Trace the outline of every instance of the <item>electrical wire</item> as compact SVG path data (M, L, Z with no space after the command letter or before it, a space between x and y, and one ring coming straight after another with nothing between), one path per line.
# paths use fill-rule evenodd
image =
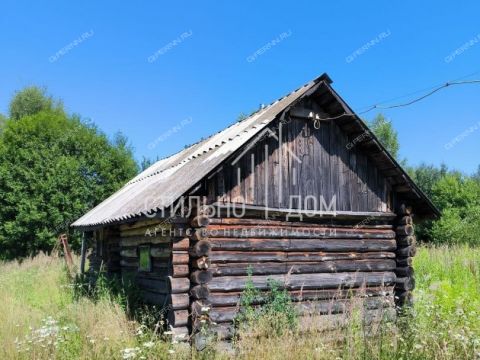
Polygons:
M368 109L358 114L363 114L371 111L375 109L390 109L408 106L420 101L447 87L456 85L471 84L480 83L480 80L465 80L463 81L456 81L448 82L440 86L435 88L428 93L422 96L412 100L405 103L397 104L388 106L374 105Z
M419 97L404 103L394 104L395 105L381 106L382 102L372 105L368 107L364 111L358 112L358 115L362 115L376 109L384 110L405 107L421 101L431 96L437 92L443 89L448 87L457 85L474 84L480 83L480 79L469 80L465 80L459 81L458 79L462 79L463 77L457 79L435 87L429 88L429 92ZM335 120L342 117L347 116L357 116L357 114L351 114L344 112L345 113L332 117L326 118L322 118L321 121ZM397 97L397 99L406 97L410 95L403 95L405 96ZM466 76L465 77L470 76L474 74L480 73L480 71ZM419 91L413 92L418 93Z
M401 99L409 97L416 94L421 93L432 90L445 84L441 83L440 83L436 85L414 91L400 96L398 96L377 102L378 105L381 104L387 103ZM467 74L451 80L451 82L457 81L480 74L480 71L475 71L475 72ZM363 106L358 109L359 113L363 111L363 109L367 109L371 107L371 105L367 105L369 106Z

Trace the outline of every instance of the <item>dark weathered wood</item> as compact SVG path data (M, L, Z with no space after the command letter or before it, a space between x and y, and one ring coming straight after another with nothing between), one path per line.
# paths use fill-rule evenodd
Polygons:
M196 242L192 248L190 250L190 255L193 257L198 257L207 256L209 255L212 248L212 244L210 241L206 240L202 240L197 242Z
M410 236L414 234L414 227L411 225L403 225L396 228L396 234L400 236Z
M191 238L194 240L200 241L203 240L208 240L208 237L206 228L197 228L199 229L194 229L191 233Z
M253 265L245 263L212 264L211 269L214 276L230 276L247 275L250 271L252 275L259 275L282 274L290 273L294 274L299 273L326 273L337 272L360 271L393 271L396 267L396 262L392 259L374 259L370 260L345 260L318 262L291 263L261 263Z
M195 285L197 286L193 286L190 290L191 297L198 300L199 299L206 299L209 297L210 293L208 286L204 285Z
M125 230L120 232L120 237L144 236L145 237L162 237L169 236L172 228L172 224L158 224L142 227L136 228L129 230Z
M135 283L140 289L149 291L154 293L163 294L169 294L170 290L169 286L166 280L158 280L138 277L135 279Z
M177 264L188 264L190 259L188 252L184 252L174 251L172 254L172 264L176 265Z
M154 226L161 223L165 223L165 219L148 219L146 220L138 221L130 223L121 224L119 227L120 231L127 231L135 229L148 227L151 226L155 227Z
M295 221L275 220L260 218L251 219L249 218L210 218L210 225L251 225L265 227L272 227L272 226L281 228L290 227L318 228L319 227L318 223L314 223ZM377 224L375 219L372 219L365 215L363 220L369 220L360 226L364 229L376 229L391 230L393 226L390 224ZM354 228L351 220L346 224L337 224L326 227L337 228ZM355 224L362 223L357 218L354 223ZM333 221L329 220L329 224ZM380 220L383 222L386 220Z
M301 316L310 315L318 315L343 313L349 309L355 307L355 304L350 300L330 300L328 301L318 301L302 302L295 304L295 308ZM239 309L236 307L212 307L209 312L210 320L216 323L222 323L233 322L238 313ZM378 298L369 298L356 300L359 308L370 310L384 308L393 306L393 297L387 298L380 297Z
M397 306L408 306L413 304L413 295L411 291L405 291L399 290L395 295L395 299Z
M185 238L173 238L172 241L172 249L175 250L181 250L185 251L189 250L190 244L190 239L187 237L183 237Z
M407 247L397 249L396 252L397 256L400 257L411 257L415 256L416 252L416 247L412 245Z
M140 245L159 244L167 244L171 242L173 238L169 237L154 237L138 236L134 236L132 237L128 237L117 239L114 240L118 241L121 247L135 247Z
M205 215L199 215L195 217L194 217L190 223L191 226L194 227L204 227L209 225L210 221L209 217Z
M187 277L189 273L189 266L185 264L175 264L177 265L172 265L172 276L175 277Z
M404 216L398 220L398 225L411 225L413 224L413 220L411 216Z
M414 245L416 244L416 238L413 234L412 236L398 236L397 239L397 245L398 247L402 247Z
M397 277L410 277L414 275L414 271L413 267L409 266L407 267L399 267L395 269L395 274L396 272Z
M188 293L176 294L159 294L154 292L146 291L142 291L142 297L148 304L157 305L163 307L167 307L174 310L185 310L189 308L190 302Z
M415 287L415 282L414 278L410 277L404 277L402 278L397 278L396 281L396 289L405 290L409 291L414 289Z
M169 248L160 248L152 247L150 250L150 255L154 258L168 258L171 256L172 252L173 251Z
M169 289L172 294L185 293L189 292L190 286L190 280L187 278L178 278L168 277L168 285Z
M193 284L205 284L211 281L213 277L212 272L209 270L199 270L192 272L190 276L190 279Z
M393 295L394 286L387 286L385 287L355 288L351 289L303 290L289 291L292 301L296 302L303 301L328 300L336 299L334 300L345 299L355 297L365 297L386 296ZM222 307L239 305L243 293L241 291L224 293L220 292L209 292L208 301L213 306L218 306ZM263 293L257 298L252 301L252 305L256 305L264 303L267 295Z
M212 263L219 263L234 262L238 263L243 262L249 263L256 262L300 262L305 261L309 262L316 261L330 261L337 260L360 259L378 259L395 258L395 253L391 252L370 252L360 253L356 252L338 253L314 252L263 252L252 252L246 251L242 252L222 251L213 251L209 257Z
M191 306L192 314L196 317L203 315L209 315L209 314L212 309L212 305L205 300L197 300L192 302Z
M412 213L412 207L404 204L401 204L397 210L397 214L401 216L410 216Z
M400 257L396 259L397 265L398 267L402 267L411 266L413 265L413 259L410 257Z
M203 256L202 257L195 259L194 258L191 262L192 268L197 269L205 270L211 267L211 261L209 257Z
M87 248L87 236L84 231L82 234L81 252L80 259L81 259L80 266L80 273L83 274L85 273L85 264Z
M341 273L301 274L296 274L261 276L254 276L250 277L244 276L226 276L213 278L208 285L211 291L225 292L234 291L242 291L245 287L246 282L251 280L254 286L263 290L268 289L269 280L273 280L279 283L279 285L289 290L308 289L318 289L358 287L363 285L370 286L382 286L389 285L395 282L396 277L393 272L372 272L368 273L359 272L355 273Z
M393 296L387 297L376 297L349 299L335 299L324 301L323 300L317 301L300 302L295 304L295 307L301 316L310 315L321 315L328 314L343 313L349 309L352 309L356 307L366 310L380 309L394 306L394 301Z
M138 256L137 249L135 248L133 249L124 249L120 251L120 255L125 258L138 258Z
M170 310L167 315L167 319L168 325L172 325L170 326L175 327L188 326L189 314L188 310Z
M340 239L344 238L357 239L391 239L395 238L395 232L388 230L353 228L315 227L283 227L285 228L273 227L236 226L211 225L204 229L197 229L195 233L204 238L273 238L324 239Z
M303 333L310 332L318 333L326 331L339 330L352 325L349 313L339 313L337 314L326 314L319 316L304 315L299 317L299 331ZM369 326L375 324L394 321L396 318L396 313L395 309L387 307L385 308L370 310L365 310L360 313L362 324ZM209 328L212 335L218 340L231 340L236 333L234 324L231 322L226 322L213 325Z
M258 251L290 251L294 252L303 251L347 252L349 251L360 252L389 251L394 251L397 245L395 239L355 239L351 240L345 239L333 239L329 240L313 239L256 239L212 238L209 242L214 250L245 251L245 250Z
M215 177L222 180L217 186L213 186L215 192L211 197L230 201L241 201L252 206L267 207L278 210L289 205L287 201L282 202L278 193L281 189L283 199L288 199L293 195L311 195L318 199L321 195L330 200L333 195L337 196L337 211L352 211L354 203L356 212L374 211L383 208L382 204L387 203L387 193L382 191L386 182L385 178L378 170L386 159L384 153L372 162L367 156L367 152L378 151L378 144L364 136L362 143L370 143L371 150L363 148L347 135L354 130L360 135L366 134L364 129L357 128L346 131L340 126L339 121L322 122L320 129L314 129L313 123L293 116L287 124L281 124L277 119L272 125L272 131L282 138L282 142L272 137L255 140L254 146L232 167L225 163ZM251 166L247 160L251 154L255 154L255 174L254 197L249 185ZM370 196L364 196L357 185L360 181L365 183L365 188ZM239 170L243 178L238 182L236 177ZM350 159L355 154L354 169ZM265 156L265 146L269 147ZM337 112L344 111L338 107ZM293 208L300 204L292 204ZM297 159L302 159L300 163ZM393 166L388 162L388 166Z

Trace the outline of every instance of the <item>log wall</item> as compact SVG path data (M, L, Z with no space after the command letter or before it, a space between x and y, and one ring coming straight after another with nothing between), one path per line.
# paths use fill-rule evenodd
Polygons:
M210 224L196 231L194 236L198 244L202 244L203 255L209 268L192 272L191 281L196 284L191 290L193 331L207 322L215 324L221 336L228 337L235 317L238 313L241 294L249 277L258 289L268 290L268 279L276 280L289 291L301 315L307 317L313 314L333 315L347 311L352 304L349 299L352 295L363 297L365 311L380 311L394 306L394 287L397 283L396 268L396 235L393 225L366 224L359 227L354 226L319 225L297 222L274 221L259 219L241 219L211 219Z
M142 297L145 302L162 308L169 330L178 338L188 338L190 299L189 295L190 285L189 253L190 239L186 236L187 220L166 221L161 219L152 219L119 226L117 236L110 236L108 242L117 244L119 255L119 272L125 280L133 281L140 291ZM139 271L139 259L138 248L143 245L148 245L150 249L151 271Z
M258 289L267 291L269 279L275 280L289 292L301 317L300 324L307 324L312 315L324 315L329 319L349 311L352 306L352 297L361 300L366 316L372 319L378 318L379 314L392 310L395 305L402 306L411 302L414 285L412 258L415 254L415 240L411 210L408 206L400 206L396 220L356 219L315 223L260 219L252 216L240 219L232 218L210 218L199 212L192 219L166 223L155 221L144 221L103 230L97 237L94 260L101 261L109 272L121 274L124 278L133 279L146 302L164 307L169 330L183 338L198 333L202 327L213 328L222 339L229 339L233 333L233 322L238 313L241 295L249 278ZM139 245L149 245L152 267L150 272L139 271L138 249ZM262 299L258 299L256 305L261 305Z
M396 239L397 243L396 258L397 267L395 271L397 276L395 288L395 298L396 304L400 307L411 305L413 301L412 292L415 286L415 282L413 264L413 258L416 253L416 238L414 232L412 208L403 204L402 204L397 211L398 217L396 221Z

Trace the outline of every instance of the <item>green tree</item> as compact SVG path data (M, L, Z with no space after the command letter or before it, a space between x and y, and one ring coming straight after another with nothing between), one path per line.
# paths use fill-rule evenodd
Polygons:
M417 167L412 167L408 169L408 172L411 177L424 193L429 197L433 197L433 189L436 183L441 179L448 173L448 169L446 165L442 164L440 168L433 165L428 165L423 163Z
M468 211L469 208L473 206L480 206L480 184L471 177L463 175L458 172L450 172L440 179L433 187L433 194L432 199L441 210L449 208L457 208L461 210L463 214Z
M457 172L451 172L439 180L433 187L433 200L442 211L442 217L431 225L430 236L433 242L438 243L454 244L463 243L474 245L480 244L480 183L473 178L461 174Z
M398 159L399 146L398 137L398 132L394 129L391 121L386 119L382 114L378 114L373 120L367 123L369 127L382 144L389 152L395 159Z
M85 212L111 194L137 173L137 166L132 156L132 152L124 136L118 135L112 142L92 124L83 122L78 116L69 116L58 109L53 108L7 121L0 143L0 257L8 259L27 256L38 252L51 250L59 233L67 231L70 224ZM78 246L78 238L72 237L73 246Z
M7 120L7 119L4 115L0 114L0 136L2 132L4 127Z
M47 94L45 89L34 86L30 86L16 93L9 107L9 115L11 119L18 120L25 116L32 115L41 111L51 111L53 110L62 112L63 106L60 101L55 101L52 97Z
M476 173L474 173L473 178L478 182L480 182L480 164L477 169Z

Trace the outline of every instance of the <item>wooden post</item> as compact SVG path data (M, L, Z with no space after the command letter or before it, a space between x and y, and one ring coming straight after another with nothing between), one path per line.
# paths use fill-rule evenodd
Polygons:
M81 254L80 271L81 275L85 273L85 266L86 248L87 244L86 243L86 236L85 232L82 232Z

